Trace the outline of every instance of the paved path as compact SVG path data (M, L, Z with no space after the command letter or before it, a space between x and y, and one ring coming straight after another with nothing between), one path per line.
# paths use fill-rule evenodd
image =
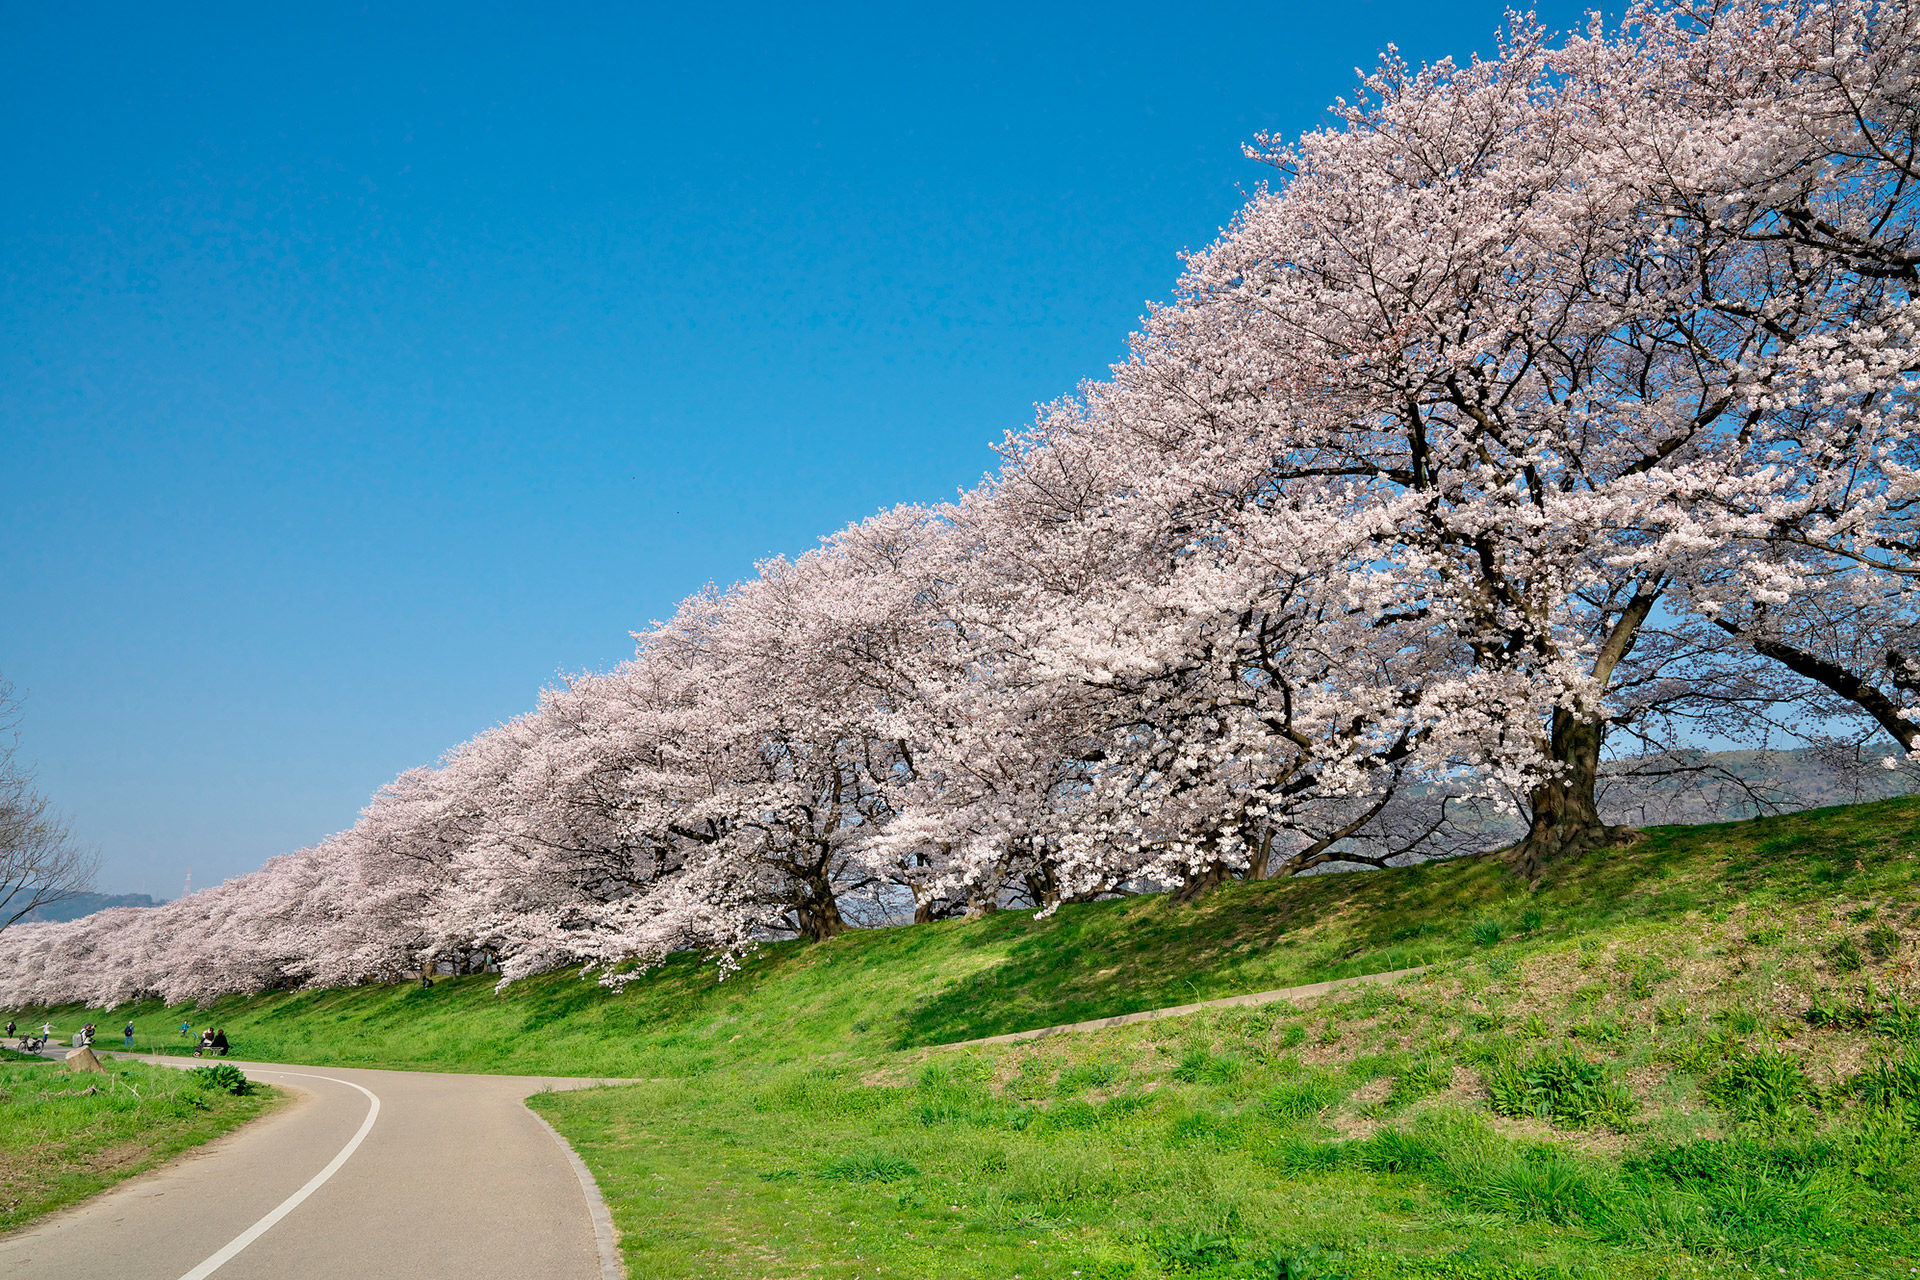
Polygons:
M243 1071L293 1093L291 1102L236 1132L0 1241L0 1277L70 1273L138 1280L430 1280L619 1280L610 1225L584 1165L521 1100L534 1093L615 1082L589 1079L470 1075L241 1063ZM196 1065L176 1059L146 1059L172 1066Z
M1298 1001L1313 998L1355 985L1392 983L1424 972L1426 965L1411 968L1363 975L1354 977L1149 1010L1068 1024L1063 1024L933 1046L941 1049L1012 1043L1070 1033L1086 1032L1186 1015L1208 1009L1254 1006L1280 1001Z

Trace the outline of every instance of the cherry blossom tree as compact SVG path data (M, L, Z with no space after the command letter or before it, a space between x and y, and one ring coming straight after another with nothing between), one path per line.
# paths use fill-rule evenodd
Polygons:
M159 910L10 929L0 941L0 1001L177 997L388 978L414 966L499 967L503 982L571 965L616 984L684 950L730 963L769 938L825 939L859 922L1061 904L1157 887L1191 898L1228 880L1443 853L1485 828L1485 806L1513 801L1525 826L1510 857L1532 879L1561 857L1633 837L1602 819L1598 793L1609 737L1665 752L1688 723L1732 738L1856 719L1912 750L1920 743L1914 376L1920 368L1920 248L1914 232L1920 20L1904 6L1861 0L1636 4L1557 43L1530 18L1515 17L1495 59L1413 68L1391 54L1326 128L1252 149L1277 172L1144 320L1125 360L1006 440L1000 471L950 504L885 511L729 588L705 590L637 637L633 660L546 691L537 708L383 788L349 831Z

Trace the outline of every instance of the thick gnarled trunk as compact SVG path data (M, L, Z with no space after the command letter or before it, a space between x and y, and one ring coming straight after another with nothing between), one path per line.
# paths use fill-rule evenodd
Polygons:
M1563 709L1555 711L1552 735L1552 758L1557 768L1553 776L1534 788L1530 795L1531 820L1527 836L1507 852L1513 871L1536 884L1549 864L1561 858L1605 846L1629 843L1638 836L1631 827L1605 825L1598 812L1597 798L1600 752L1605 732L1604 724Z
M1232 878L1233 869L1227 862L1215 859L1196 869L1189 870L1182 884L1172 895L1172 901L1179 903L1193 902L1209 894Z
M813 942L823 941L844 931L847 927L838 906L837 900L827 876L823 873L801 877L801 893L794 909L797 929L800 935Z
M1599 817L1597 798L1600 755L1606 732L1606 720L1598 713L1577 711L1563 706L1554 709L1548 749L1554 772L1530 793L1531 822L1527 837L1507 851L1510 866L1531 884L1538 884L1549 862L1604 846L1630 843L1638 834L1633 828L1607 825ZM1627 604L1595 658L1592 674L1598 688L1605 690L1618 664L1628 655L1658 596L1658 586L1642 586Z

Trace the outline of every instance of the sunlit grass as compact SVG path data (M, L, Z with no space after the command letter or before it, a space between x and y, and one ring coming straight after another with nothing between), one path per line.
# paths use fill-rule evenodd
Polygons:
M107 1062L105 1073L73 1072L46 1060L28 1063L11 1060L0 1064L0 1230L10 1229L93 1194L189 1148L223 1134L275 1104L273 1090L257 1084L246 1097L206 1088L179 1070L130 1062Z
M851 934L819 946L769 945L726 982L688 956L614 994L571 974L551 974L495 994L488 978L264 996L191 1011L134 1008L142 1044L184 1050L179 1021L225 1026L239 1057L428 1068L624 1075L653 1083L536 1100L586 1156L610 1196L634 1276L1592 1276L1901 1274L1920 1248L1915 1135L1920 1109L1920 1000L1913 969L1920 926L1920 801L1893 801L1745 823L1655 830L1637 844L1569 863L1530 893L1491 859L1230 887L1190 907L1155 897ZM1393 987L1355 987L1303 1007L1272 1004L992 1049L934 1049L958 1039L1421 964L1429 971ZM126 1016L56 1010L61 1027Z

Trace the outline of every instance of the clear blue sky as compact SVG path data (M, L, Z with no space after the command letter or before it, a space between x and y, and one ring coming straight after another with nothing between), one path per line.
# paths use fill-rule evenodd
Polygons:
M1257 131L1310 128L1388 41L1416 59L1491 51L1501 0L1461 3L928 6L203 6L10 4L0 77L0 672L26 693L24 737L46 790L104 855L103 889L177 895L188 868L205 885L348 825L373 787L531 703L556 672L608 667L631 652L628 636L708 580L724 582L887 504L945 498L992 466L990 443L1118 356L1146 301L1169 294L1182 248L1207 243L1265 171L1239 151ZM1542 15L1564 29L1579 10L1556 4Z

